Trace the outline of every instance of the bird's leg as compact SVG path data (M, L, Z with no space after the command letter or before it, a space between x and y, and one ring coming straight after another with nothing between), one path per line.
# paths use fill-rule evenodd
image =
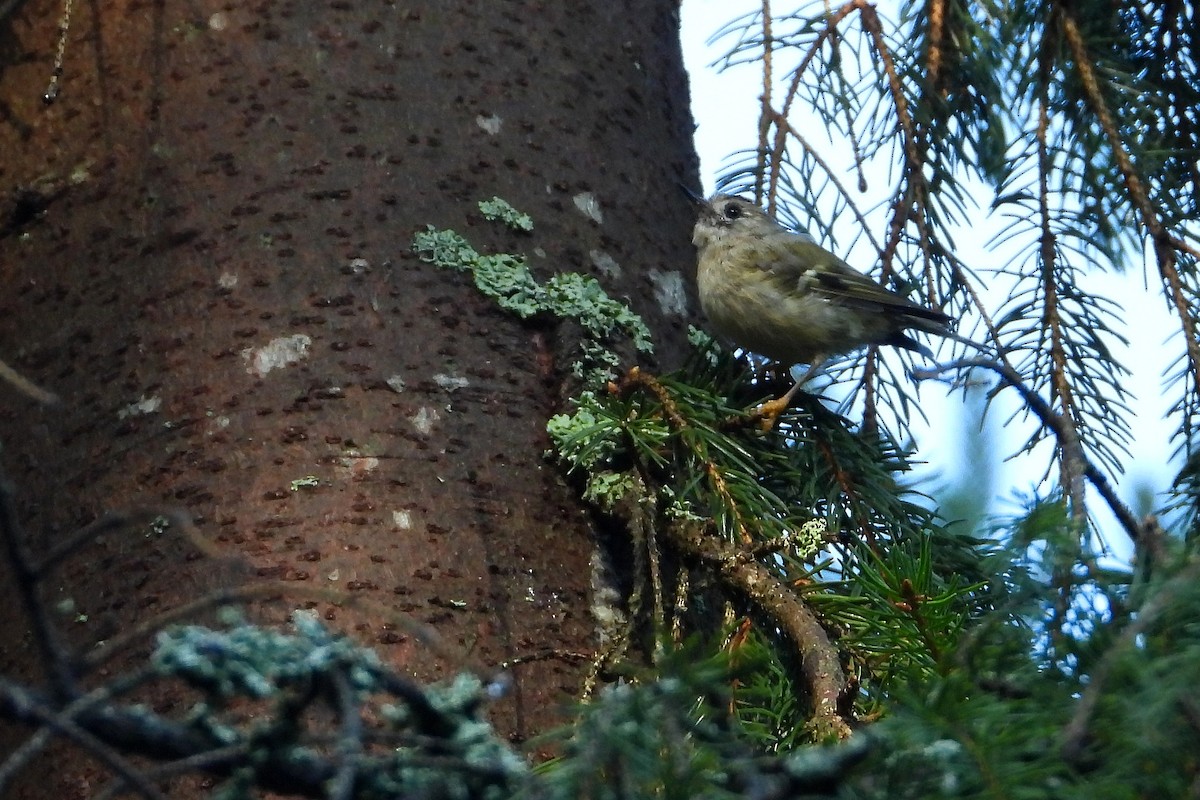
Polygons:
M794 385L780 398L764 403L755 411L755 415L760 421L760 427L764 433L770 431L776 423L778 418L790 403L803 384L819 370L825 360L825 356L817 356L796 381Z

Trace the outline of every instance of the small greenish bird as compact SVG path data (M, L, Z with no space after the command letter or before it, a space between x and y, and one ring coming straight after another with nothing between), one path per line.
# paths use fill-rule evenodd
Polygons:
M692 240L698 249L698 285L701 304L717 333L742 348L786 364L810 364L809 369L785 396L761 411L770 421L782 411L807 377L815 372L825 359L869 345L892 345L932 355L905 332L909 329L958 339L948 326L952 319L942 312L915 304L859 272L806 236L784 228L753 203L741 197L718 194L706 201L696 197L701 209Z

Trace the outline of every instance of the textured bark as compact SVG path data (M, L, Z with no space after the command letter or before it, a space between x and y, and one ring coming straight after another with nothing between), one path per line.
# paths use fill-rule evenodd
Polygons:
M690 210L673 185L696 170L674 2L257 2L76 2L60 100L42 107L60 10L56 2L29 0L5 20L0 81L0 184L14 191L0 221L0 358L64 400L47 410L0 385L0 460L20 492L22 521L37 552L111 509L183 507L223 558L202 557L183 536L134 530L105 537L62 566L50 599L73 599L73 641L85 646L216 587L277 580L282 600L256 610L274 621L306 603L421 678L436 678L460 667L406 634L399 616L433 626L445 642L486 665L542 651L588 652L596 642L589 607L590 519L554 467L543 462L544 422L565 396L561 360L574 331L518 322L478 294L467 277L422 264L408 251L412 233L430 223L459 230L481 250L523 248L540 278L563 270L591 273L648 319L668 366L678 358L690 312L676 310L668 290L676 273L690 286ZM513 692L493 713L499 728L518 740L545 729L576 695L584 664L549 657L517 667ZM68 759L32 782L32 796L85 797L97 787L94 769ZM0 670L28 678L37 673L25 620L5 614L0 620ZM536 219L532 237L509 236L479 218L475 201L501 195ZM287 592L295 585L337 590L357 602L332 602ZM600 222L581 213L574 198L584 191L596 196ZM293 481L312 475L320 485L293 491Z

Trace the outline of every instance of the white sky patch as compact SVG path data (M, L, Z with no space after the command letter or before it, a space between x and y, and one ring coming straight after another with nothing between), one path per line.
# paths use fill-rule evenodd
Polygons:
M412 515L410 511L406 510L393 510L392 515L393 523L397 529L408 530L413 527Z
M248 362L247 372L262 377L272 370L292 365L307 358L312 341L310 337L304 334L294 334L294 335L276 338L261 348L249 348L242 351L242 358Z
M218 287L225 290L230 290L237 286L239 278L237 274L227 271L221 273L217 280Z
M142 395L139 400L126 406L118 411L118 419L124 419L130 417L150 414L159 410L162 404L162 399L158 396L148 397Z
M434 423L440 419L440 415L436 409L431 407L422 407L419 411L409 419L420 434L428 435L432 432Z
M688 312L688 303L683 276L679 271L670 270L666 271L655 268L649 271L648 276L654 288L654 294L655 300L664 314L680 316L686 316Z
M502 119L496 115L481 115L476 116L476 122L479 127L490 135L494 136L500 133L502 126Z
M598 224L603 224L603 218L599 202L593 193L589 192L581 192L573 197L573 201L578 210Z
M470 385L469 380L464 377L444 374L439 374L433 376L434 382L441 388L449 392L464 388Z
M601 250L594 249L589 251L589 255L594 266L606 277L614 279L619 278L622 273L622 269L620 265L611 255L606 252Z

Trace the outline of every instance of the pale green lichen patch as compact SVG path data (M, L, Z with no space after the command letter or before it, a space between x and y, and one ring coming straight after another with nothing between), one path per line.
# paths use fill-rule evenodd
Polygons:
M723 423L737 413L721 396L668 376L643 377L637 385L627 378L616 391L585 391L570 400L572 410L551 417L546 426L552 446L546 457L555 458L584 483L583 498L610 514L693 528L714 529L721 536L742 544L749 537L799 560L810 559L829 545L829 520L812 509L788 502L777 492L803 479L809 462L783 460L800 452L797 448L787 448L783 456L763 455L750 450L758 431L748 432ZM693 341L703 353L712 343L698 331ZM793 468L792 477L778 478L778 471ZM773 472L781 485L769 482ZM652 391L638 391L636 387L652 387Z
M389 755L382 750L362 755L354 786L358 797L392 797L499 798L515 796L514 789L528 778L528 765L498 737L482 717L490 690L475 675L461 674L444 683L419 687L388 671L377 654L324 627L313 611L294 611L292 633L250 625L234 610L221 611L223 627L179 626L159 633L152 662L159 675L180 679L203 695L189 711L189 727L217 743L250 752L253 764L319 764L320 750L305 743L311 707L319 706L323 698L347 694L346 702L365 707L352 713L377 719L394 748ZM250 797L251 771L242 783L236 775L213 796ZM246 725L245 700L274 702L276 711ZM438 760L424 755L436 751Z
M477 206L486 218L493 221L501 221L514 230L528 232L533 230L533 220L526 214L519 211L506 201L499 197L494 197L490 200L480 201Z
M409 420L419 433L426 436L430 435L433 431L435 423L439 421L441 417L436 408L426 406L422 406L415 414L409 417Z
M603 224L603 214L598 200L594 194L590 192L581 192L572 198L577 209L591 220L598 224Z
M581 344L580 359L572 365L572 372L590 386L597 386L610 379L619 360L610 348L620 337L628 337L639 352L652 353L653 347L648 327L628 306L611 298L595 278L574 273L558 274L543 284L533 276L523 256L512 254L482 255L459 233L430 226L414 235L413 249L422 260L440 267L471 273L478 289L504 309L524 319L543 314L576 321L588 335ZM479 203L485 216L523 231L532 230L532 220L499 198Z
M574 413L553 415L547 423L547 431L554 445L554 454L566 463L570 470L581 469L591 473L597 471L609 462L620 448L619 439L621 431L607 407L590 391L585 391L573 400L576 406Z
M824 549L828 542L828 524L825 518L815 518L806 522L796 531L792 535L792 544L801 558L809 558Z
M502 118L494 114L486 115L480 115L476 116L476 124L483 130L490 135L494 136L500 134L502 127Z
M609 338L620 332L631 337L634 345L640 352L649 353L654 350L649 330L643 321L626 305L610 298L594 278L576 273L564 273L551 278L546 285L548 307L559 316L576 319L590 333L597 338Z
M715 366L721 357L722 349L719 343L708 333L692 325L688 325L688 340L697 353L711 366Z
M632 495L637 489L637 483L632 473L628 472L617 472L609 470L603 470L589 475L583 494L584 500L593 503L606 512L612 512L617 503L624 497Z
M653 295L658 306L665 315L684 317L688 315L689 310L684 278L680 272L673 270L660 270L655 268L650 270L647 275L654 288Z
M297 492L302 489L311 488L315 488L320 485L319 480L315 475L308 475L297 479L290 482L289 488L291 492Z
M289 366L307 358L313 340L307 334L294 334L290 336L277 337L260 348L247 348L242 351L242 357L247 363L247 371L261 378L272 370Z
M124 419L130 417L152 414L160 409L162 404L162 399L158 396L147 397L146 395L142 395L139 400L126 406L118 411L118 419Z
M433 380L436 385L448 392L452 392L469 387L471 382L467 378L460 376L442 373L438 373L433 376Z

